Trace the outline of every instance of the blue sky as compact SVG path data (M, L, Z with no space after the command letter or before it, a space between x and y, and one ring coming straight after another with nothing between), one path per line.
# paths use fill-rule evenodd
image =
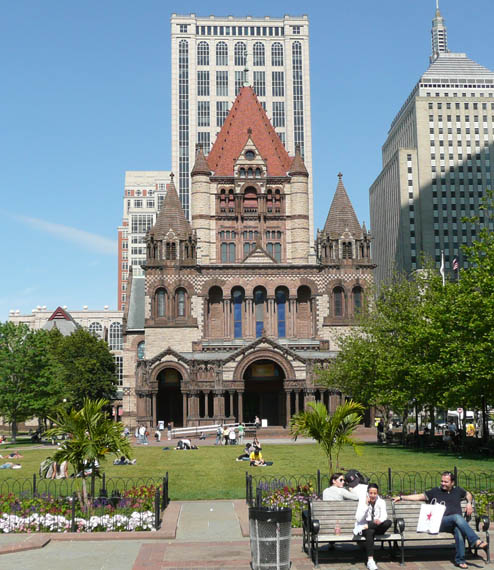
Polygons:
M121 221L124 170L165 170L170 168L170 56L169 17L172 12L203 15L259 16L308 13L310 20L315 227L323 227L340 169L360 221L369 224L368 189L380 170L381 150L389 125L421 74L427 69L430 52L430 28L435 9L435 0L369 0L306 2L302 13L299 2L273 0L269 3L252 0L246 5L222 1L198 2L154 0L19 0L0 3L0 52L3 86L0 92L0 181L3 199L0 208L0 239L3 269L0 290L0 320L6 319L11 308L28 314L36 305L67 305L69 309L116 307L116 229ZM492 0L441 0L441 9L448 28L450 50L464 52L483 65L494 70L494 52L491 45L494 4Z

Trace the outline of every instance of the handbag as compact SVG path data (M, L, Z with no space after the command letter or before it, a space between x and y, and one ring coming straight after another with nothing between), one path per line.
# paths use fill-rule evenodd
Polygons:
M446 507L444 503L438 503L434 498L430 504L422 504L417 525L417 532L422 533L426 532L430 534L438 534Z

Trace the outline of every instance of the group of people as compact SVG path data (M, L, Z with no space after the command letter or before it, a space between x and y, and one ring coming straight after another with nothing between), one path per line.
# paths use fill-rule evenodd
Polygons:
M245 431L245 427L243 423L239 423L237 430L232 426L218 426L216 433L216 438L215 445L230 445L243 444L244 435Z
M253 443L246 443L243 453L237 457L236 461L249 461L250 466L263 466L267 465L265 461L262 456L262 447L258 439L254 437Z
M374 536L379 535L384 535L393 522L388 518L385 501L380 497L378 485L374 483L369 483L356 471L351 470L345 476L341 473L335 473L331 476L330 485L323 493L323 500L332 501L354 500L358 502L355 515L354 536L362 536L365 540L365 549L367 557L367 570L377 570L377 565L374 559ZM471 493L460 487L455 486L455 478L452 472L446 471L442 473L440 486L428 490L422 493L407 495L401 494L393 499L394 503L402 501L423 501L430 503L434 500L438 503L443 503L446 507L441 523L440 531L454 534L456 548L455 563L461 569L469 568L465 561L465 538L473 549L487 550L488 544L480 539L463 516L461 502L466 499L465 515L470 516L473 510Z

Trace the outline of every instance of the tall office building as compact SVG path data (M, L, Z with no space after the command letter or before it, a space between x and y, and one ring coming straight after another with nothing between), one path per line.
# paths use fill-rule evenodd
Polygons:
M118 228L118 310L123 310L126 306L129 277L129 269L131 266L134 277L143 275L141 264L145 263L146 255L145 237L148 230L153 226L170 182L170 171L126 171L125 176L122 223Z
M373 257L377 266L375 278L377 283L389 276L394 268L409 273L419 268L424 254L440 265L443 251L447 270L457 254L463 264L461 246L471 243L484 223L488 223L479 207L486 190L492 187L491 165L494 161L494 73L470 59L463 53L453 53L448 50L446 25L437 5L432 30L432 51L429 68L419 80L392 123L382 150L382 170L370 189L370 210L373 235ZM479 224L475 227L462 221L463 217L478 216Z
M248 16L240 19L231 17L198 17L194 14L183 16L173 14L171 18L172 88L172 170L177 176L176 184L186 216L190 219L190 176L196 153L196 145L200 145L207 156L241 87L247 85L252 86L287 151L293 156L298 144L310 175L310 218L312 224L312 171L309 54L309 22L307 16L275 18L256 18ZM311 224L310 235L315 233Z

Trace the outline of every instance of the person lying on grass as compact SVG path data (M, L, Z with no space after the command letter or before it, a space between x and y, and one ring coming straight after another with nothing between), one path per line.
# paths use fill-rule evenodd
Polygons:
M23 467L19 464L15 464L11 462L8 462L1 465L0 464L0 469L20 469Z

